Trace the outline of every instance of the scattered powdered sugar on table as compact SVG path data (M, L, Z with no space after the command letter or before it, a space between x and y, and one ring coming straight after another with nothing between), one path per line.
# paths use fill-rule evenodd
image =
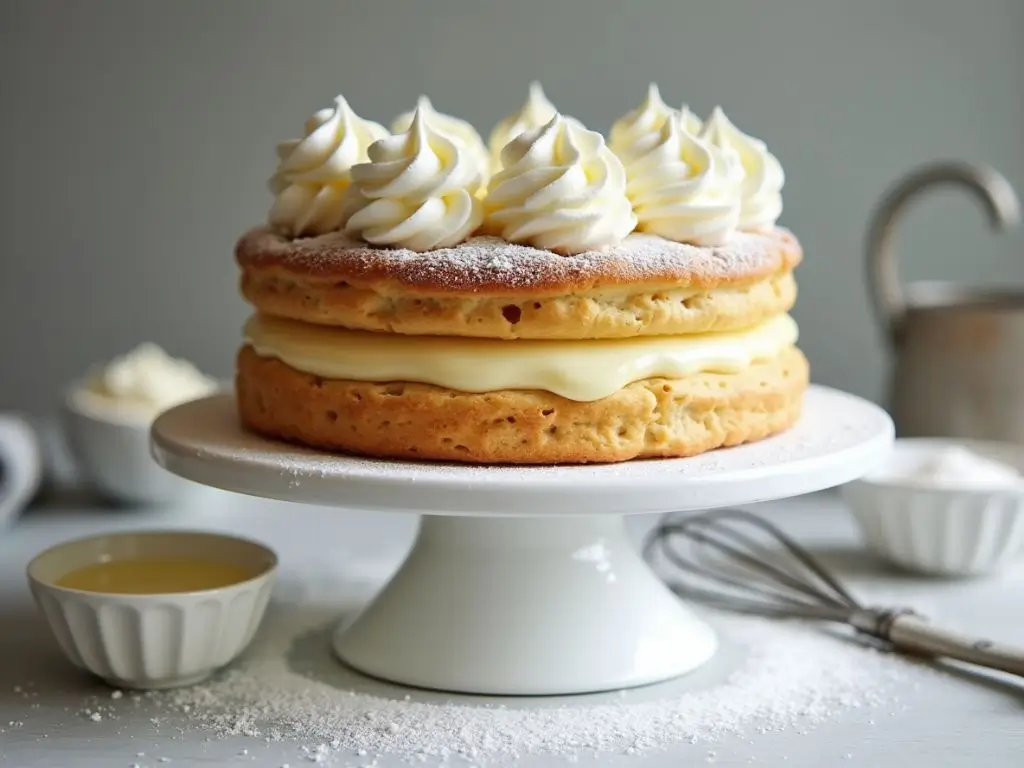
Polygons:
M151 696L159 705L188 714L189 720L221 737L247 736L264 741L298 741L307 761L324 764L358 755L395 755L414 763L441 763L457 756L472 763L508 763L528 754L545 753L572 757L592 753L636 754L681 743L712 743L731 734L805 729L854 708L870 707L893 701L895 691L913 667L898 658L803 625L715 614L711 618L722 636L737 652L738 663L714 680L688 690L650 688L593 697L524 700L463 698L374 684L378 688L359 686L357 677L326 657L322 661L340 675L333 682L296 670L292 659L296 644L313 637L315 652L328 657L327 636L319 633L330 624L330 614L275 610L247 658L222 677L205 685Z

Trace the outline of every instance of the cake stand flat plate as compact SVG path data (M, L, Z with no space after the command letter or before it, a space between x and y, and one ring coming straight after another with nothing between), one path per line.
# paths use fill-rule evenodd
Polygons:
M642 460L617 464L539 467L489 466L378 460L320 452L261 437L240 426L233 396L224 393L177 407L163 414L153 426L153 449L156 459L171 472L204 484L255 496L347 508L454 515L579 515L649 513L712 508L794 496L839 485L863 475L885 456L893 440L893 424L884 410L866 401L833 389L812 385L806 395L803 416L791 430L763 441L683 459Z

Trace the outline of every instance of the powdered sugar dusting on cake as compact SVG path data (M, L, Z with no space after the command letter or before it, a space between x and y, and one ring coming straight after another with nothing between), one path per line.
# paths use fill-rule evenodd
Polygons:
M235 251L242 266L278 265L295 274L357 281L384 278L405 287L431 290L441 293L508 289L517 291L588 288L626 283L679 285L703 285L756 279L797 264L801 254L795 238L785 229L764 233L736 232L723 246L703 247L669 241L656 236L634 233L614 248L567 256L490 237L475 237L455 247L420 253L404 249L377 249L355 241L340 233L291 241L259 228L242 237Z

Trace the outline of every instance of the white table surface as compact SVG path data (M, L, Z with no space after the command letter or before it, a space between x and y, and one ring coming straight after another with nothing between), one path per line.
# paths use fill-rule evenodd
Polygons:
M255 742L244 737L212 740L195 730L155 729L144 707L111 721L93 722L82 715L83 701L106 690L67 665L31 601L23 573L28 560L40 550L61 540L104 531L143 527L190 527L238 532L270 542L281 555L283 576L315 570L318 556L345 564L347 599L364 599L386 579L410 545L417 521L407 515L346 512L260 500L211 491L209 497L187 509L139 510L102 509L85 498L51 498L28 512L11 529L0 531L0 765L4 768L116 768L133 766L253 766L275 768L306 765L300 744ZM901 695L898 711L868 712L854 709L805 732L750 734L715 745L714 765L782 765L800 768L867 766L874 768L950 768L954 766L996 768L1024 765L1024 684L1005 676L950 671L922 677L923 683ZM1024 645L1024 568L994 580L946 582L914 578L892 572L861 551L852 523L833 494L821 494L757 507L819 552L834 569L857 584L913 596L947 625ZM576 765L682 766L712 762L706 746L680 745L660 754L582 757ZM519 761L524 766L566 766L564 758L536 756ZM633 520L638 536L652 521L648 517ZM376 768L407 763L381 756ZM363 765L367 759L337 760L336 765Z

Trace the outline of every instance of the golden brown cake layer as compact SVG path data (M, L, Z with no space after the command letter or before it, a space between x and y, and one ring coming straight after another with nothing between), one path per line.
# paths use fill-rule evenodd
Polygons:
M787 312L795 303L798 288L791 272L784 272L746 286L706 290L668 289L654 293L604 292L520 301L509 298L482 298L460 297L425 299L408 296L385 297L374 291L346 285L323 285L274 275L244 274L242 291L250 303L266 314L321 325L340 326L353 329L404 334L519 339L599 339L730 331L752 327L773 316Z
M420 254L401 249L377 249L353 242L338 234L292 241L260 228L244 236L236 247L243 296L263 313L317 324L416 335L447 335L497 338L580 339L699 333L749 327L770 316L790 310L797 296L792 271L803 257L798 242L786 229L765 233L736 233L727 245L711 248L677 243L646 235L632 235L610 251L564 256L491 238L475 238L455 247Z
M242 423L260 433L317 448L378 457L482 463L545 464L626 461L634 458L687 456L756 440L786 429L796 421L809 376L808 362L797 348L791 347L774 359L757 363L737 374L700 374L681 379L648 379L631 384L613 395L593 402L576 402L542 391L503 391L473 395L430 385L405 383L372 383L323 379L297 371L275 359L259 357L248 345L238 355L236 386Z

